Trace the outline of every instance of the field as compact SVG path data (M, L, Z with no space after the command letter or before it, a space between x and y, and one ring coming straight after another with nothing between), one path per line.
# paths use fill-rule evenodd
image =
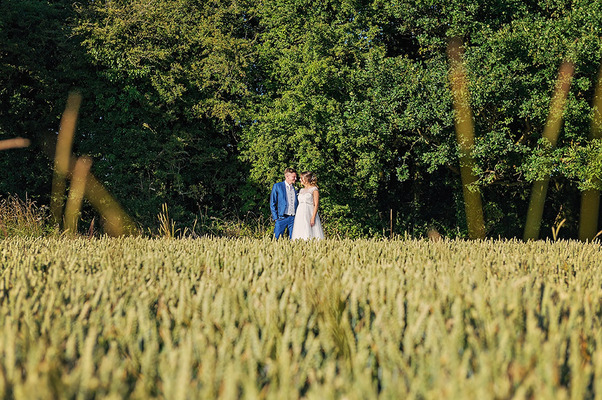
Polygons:
M261 240L193 239L14 239L3 240L0 247L0 397L23 399L69 398L84 399L155 398L178 399L215 398L339 398L478 399L501 398L571 399L602 398L602 252L599 245L573 242L463 241L327 241L313 243Z

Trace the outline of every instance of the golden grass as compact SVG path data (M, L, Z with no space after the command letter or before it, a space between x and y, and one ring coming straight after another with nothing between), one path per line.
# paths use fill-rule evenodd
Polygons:
M0 397L51 398L375 398L439 399L444 398L596 398L602 391L602 251L598 245L567 242L471 241L333 241L291 243L287 241L208 239L163 240L135 238L65 239L4 239L0 269Z

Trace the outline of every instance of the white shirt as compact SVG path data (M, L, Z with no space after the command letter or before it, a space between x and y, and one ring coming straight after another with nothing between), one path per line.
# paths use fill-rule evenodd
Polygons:
M288 215L295 215L295 209L294 205L295 201L295 191L292 185L286 182L285 183L286 187L287 199L287 205L288 205L286 213Z

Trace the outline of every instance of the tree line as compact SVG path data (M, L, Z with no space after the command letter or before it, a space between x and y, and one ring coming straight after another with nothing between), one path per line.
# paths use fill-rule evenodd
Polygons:
M76 3L65 1L4 0L0 4L0 138L21 136L32 140L30 148L0 153L0 193L32 197L47 203L52 179L52 148L68 92L76 89L83 95L73 151L91 156L94 174L142 227L153 225L163 203L169 204L171 217L187 225L199 214L231 219L244 215L269 216L267 194L286 166L317 172L322 195L321 215L329 232L352 236L387 234L393 220L393 232L421 235L430 226L449 236L466 236L467 230L460 173L460 152L456 139L447 45L452 38L461 38L475 133L472 170L476 179L471 188L482 196L486 236L522 237L533 183L549 175L541 235L548 236L565 219L560 237L578 237L581 191L601 188L602 148L591 135L595 92L602 55L602 4L596 1L574 0L401 1L365 0L202 0L99 0ZM560 66L566 61L575 67L555 148L542 139Z

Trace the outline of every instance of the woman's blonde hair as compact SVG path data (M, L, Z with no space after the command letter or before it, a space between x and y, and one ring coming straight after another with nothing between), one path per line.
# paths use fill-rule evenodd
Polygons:
M306 171L302 173L301 174L301 178L310 184L310 185L315 186L317 185L317 175L310 171Z

